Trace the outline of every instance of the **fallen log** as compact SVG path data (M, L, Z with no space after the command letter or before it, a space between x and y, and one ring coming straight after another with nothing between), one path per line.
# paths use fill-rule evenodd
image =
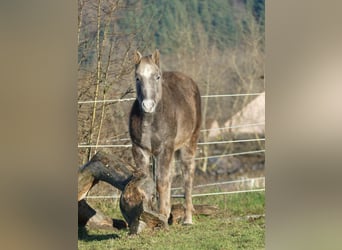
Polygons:
M100 151L92 157L90 161L79 169L78 178L78 222L79 226L88 226L92 228L110 228L115 230L129 227L130 234L135 234L139 233L146 228L166 227L170 224L178 223L182 221L184 216L184 208L181 204L173 205L169 219L158 213L155 184L149 175L138 170L114 156L106 154ZM103 181L110 184L118 189L122 192L120 198L120 209L122 214L126 221L112 219L102 213L92 208L84 199L91 188L100 181ZM211 214L216 212L217 208L212 206L200 205L195 205L195 214Z
M155 186L152 179L144 173L139 171L135 171L130 181L126 186L121 195L120 200L120 209L125 219L130 226L130 233L139 233L146 227L150 228L161 227L167 227L167 218L162 215L157 213L157 206L155 190Z
M83 199L78 202L78 225L81 227L85 227L86 225L90 228L105 229L118 229L118 230L127 228L129 226L128 225L125 221L117 219L113 219L105 215L101 212L94 209Z
M133 167L125 163L118 158L111 155L106 154L100 151L92 157L90 161L79 169L78 180L78 201L82 200L89 191L94 185L100 181L106 182L117 188L121 191L123 191L125 187L131 179L135 170Z
M105 216L100 212L95 210L89 206L84 199L89 190L100 181L106 182L119 189L122 193L120 199L120 209L124 217L128 224L131 234L140 233L146 226L151 228L158 227L163 227L167 226L167 218L163 218L163 216L157 213L157 209L155 199L155 190L153 180L148 176L117 158L111 155L106 154L102 152L98 152L90 161L79 169L78 179L79 225L87 225L101 228L105 226L108 227L111 223L111 219ZM117 228L113 222L112 228Z
M178 224L182 222L185 215L185 209L184 205L179 203L180 204L173 204L171 208L171 214L168 220L168 224ZM218 208L217 206L207 205L192 205L194 206L194 210L193 214L196 215L207 215L207 216L215 214L218 212Z

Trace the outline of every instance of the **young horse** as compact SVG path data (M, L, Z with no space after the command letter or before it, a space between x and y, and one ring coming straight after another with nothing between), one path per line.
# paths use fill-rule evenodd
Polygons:
M151 55L143 57L137 50L134 55L136 88L137 98L134 103L131 110L129 124L129 130L132 143L132 152L137 167L142 168L148 175L149 171L150 156L154 157L156 165L156 184L158 199L159 213L165 216L167 221L170 215L171 205L171 183L172 179L171 170L171 164L174 153L179 162L183 165L184 184L185 194L185 213L184 224L192 224L192 213L193 209L192 198L192 189L195 166L194 162L194 158L196 150L197 140L199 136L201 119L201 99L198 87L192 79L179 72L162 72L160 68L159 57L159 51L157 50Z

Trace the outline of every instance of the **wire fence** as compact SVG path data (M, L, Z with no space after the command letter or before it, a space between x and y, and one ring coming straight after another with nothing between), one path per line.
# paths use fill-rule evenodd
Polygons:
M218 158L232 156L245 155L250 154L263 153L266 151L264 150L257 150L253 151L241 152L235 153L225 154L209 156L203 157L198 157L194 159L196 160L200 160L207 159Z
M215 186L229 185L232 184L239 184L249 182L250 182L253 186L255 182L262 181L260 182L265 182L265 177L258 177L256 178L247 178L238 180L228 181L213 183L203 184L194 186L193 189L203 188ZM171 188L172 191L178 190L182 190L184 188L182 187L177 187L175 188Z
M216 186L246 183L247 182L253 183L257 181L264 183L261 187L230 191L214 192L210 192L193 194L192 197L197 197L219 195L237 194L251 192L265 192L265 177L257 177L259 178L254 178L222 182L216 183L212 183L194 186L193 189L211 187ZM265 138L253 138L249 139L231 140L214 141L198 142L198 146L212 145L225 144L237 143L254 142L260 142L265 141ZM194 158L198 160L220 158L234 156L265 153L264 148L259 150L255 150L249 151L215 155ZM221 130L259 126L264 126L266 121L254 122L256 123L242 124L229 126L217 128L203 129L199 132L207 132ZM99 144L95 145L84 143L80 143L77 148L128 148L133 146L130 144ZM114 99L102 100L78 101L78 104L110 103L134 101L137 98L124 98L120 99ZM264 93L249 93L247 94L233 94L203 95L202 98L212 98L231 97L254 96L258 96ZM120 195L98 195L94 196L88 195L86 199L116 199L120 198ZM113 142L126 142L130 141L130 138L120 138L109 141ZM172 194L171 197L176 198L184 198L184 194ZM183 190L179 187L177 188L172 188L171 191ZM248 186L254 186L252 184Z
M104 103L113 103L120 102L133 101L137 98L120 98L118 99L97 100L92 100L78 101L78 104L85 104ZM249 93L245 94L219 94L207 95L203 95L200 97L205 98L210 98L229 97L234 97L253 96L258 96L263 93Z
M215 192L199 193L193 194L192 197L214 196L219 195L238 194L242 193L255 192L264 192L265 190L265 177L259 177L255 178L247 178L239 180L228 181L215 183L211 183L199 185L193 187L193 190L200 188L205 188L209 187L236 184L248 183L249 181L249 184L245 184L246 187L251 186L252 188L242 190L228 191ZM114 195L106 195L86 196L86 199L119 199L120 195L116 194ZM171 197L174 198L184 198L184 194L172 194ZM177 187L175 188L171 188L171 191L183 190L183 188L181 187ZM257 187L258 188L253 188L253 187ZM254 184L257 183L259 184Z
M249 127L265 125L265 121L263 121L261 122L249 124L246 124L230 126L220 128L204 129L200 130L200 132L214 131L217 130L225 130L234 128ZM107 139L106 142L118 142L129 141L132 139L128 138L120 138L118 139ZM79 147L83 147L88 144L84 142L85 143L80 143ZM197 145L200 145L202 143L197 143ZM108 144L108 146L111 146L111 144ZM241 142L239 141L233 141L236 142ZM114 137L112 138L116 138L118 137ZM89 147L91 146L90 144ZM261 138L260 140L262 140Z
M222 192L206 193L198 194L194 194L192 195L193 199L195 197L212 196L220 195L235 194L241 193L256 192L260 192L265 191L264 187L263 189L244 190L232 191ZM183 195L173 195L170 197L175 198L185 198L185 196Z
M219 128L203 129L199 131L201 132L205 132L219 130L225 130L237 128L247 127L251 127L265 125L265 122L263 121L261 122L249 124L244 124L229 126Z
M212 131L219 130L226 130L234 128L247 127L251 127L255 126L266 125L265 124L264 120L263 122L249 124L245 124L232 126L228 126L220 128L204 129L200 131L202 132ZM224 141L206 142L202 142L196 144L198 145L209 145L213 144L234 143L248 142L255 141L263 141L266 139L264 138L259 138L255 139L250 139L238 140ZM102 144L95 145L83 143L82 143L77 147L80 148L92 148L96 147L103 148L109 147L107 148L116 147L131 147L131 144L128 145L124 144L110 144L100 145ZM113 142L116 141L130 141L130 138L124 138L120 139L112 140Z
M210 196L222 195L235 194L245 193L254 192L265 192L265 188L261 188L261 189L240 190L235 191L217 192L209 193L193 194L192 196L193 198L197 197ZM120 195L116 195L106 196L96 195L98 196L87 196L84 198L89 199L119 199L120 197ZM171 198L185 198L184 194L179 194L181 195L175 194L171 195Z
M197 145L211 145L224 144L235 143L250 142L261 141L265 141L265 138L258 138L256 139L249 139L237 140L223 141L219 141L201 142L197 143ZM130 147L133 145L131 144L126 144L128 145L122 144L108 144L102 145L100 144L96 145L82 144L77 146L80 148L85 148L92 147L90 148L98 147L102 148L121 147ZM129 140L131 139L127 139L127 141Z

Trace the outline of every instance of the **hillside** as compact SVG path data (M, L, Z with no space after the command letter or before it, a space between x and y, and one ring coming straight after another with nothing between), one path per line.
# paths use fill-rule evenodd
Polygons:
M264 1L256 0L218 0L212 1L198 0L176 1L158 0L139 0L117 1L101 0L95 1L79 0L78 39L79 65L78 98L79 103L78 114L78 140L80 145L96 145L129 144L127 127L131 101L120 101L103 102L103 100L115 100L135 97L134 83L132 74L134 66L131 59L132 52L138 48L144 54L150 53L156 48L160 49L162 69L182 71L194 79L199 86L202 95L259 93L264 91ZM220 128L235 114L253 100L255 96L243 96L236 97L202 98L203 130L215 120ZM131 161L130 148L111 147L102 149ZM83 164L94 153L95 148L81 147L79 151L79 165ZM203 136L200 141L206 141Z
M185 1L179 0L170 1L166 0L142 0L133 11L128 13L125 9L117 22L122 31L141 31L137 36L137 40L148 41L151 47L158 47L162 52L167 53L174 52L186 43L191 41L193 48L200 45L201 39L207 39L210 45L214 45L221 49L236 46L243 38L244 32L248 31L246 15L246 11L251 12L257 22L260 26L260 31L264 33L264 0L258 0L249 1L245 0L235 0L231 1L221 0L210 1L200 0L189 0ZM129 4L133 1L128 1Z

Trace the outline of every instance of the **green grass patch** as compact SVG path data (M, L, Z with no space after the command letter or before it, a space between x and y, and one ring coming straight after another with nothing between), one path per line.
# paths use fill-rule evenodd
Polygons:
M256 217L249 217L249 215L263 215L265 211L265 192L250 193L223 195L204 197L197 197L193 199L195 204L202 204L215 205L219 207L219 213L209 216L194 216L194 225L189 226L177 225L172 225L166 230L149 230L145 231L139 235L129 236L127 230L116 231L79 229L78 249L158 249L213 249L265 249L265 220L264 216ZM96 201L92 205L97 208L100 208L102 212L115 218L122 218L116 203L111 200ZM174 202L181 202L181 200L174 200Z

